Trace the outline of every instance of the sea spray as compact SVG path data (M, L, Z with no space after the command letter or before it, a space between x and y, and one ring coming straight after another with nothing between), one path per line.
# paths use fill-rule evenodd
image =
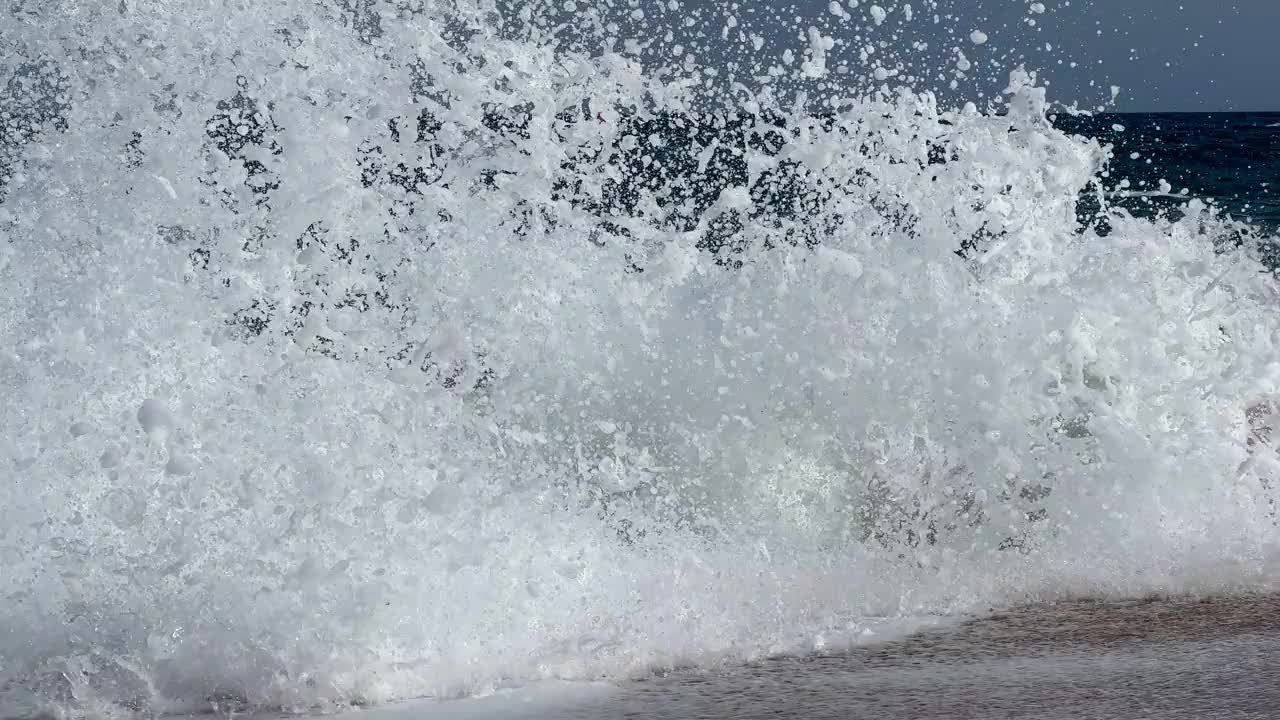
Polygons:
M678 663L747 658L858 632L865 617L954 612L998 602L1088 592L1120 594L1257 584L1275 541L1274 458L1246 411L1278 395L1276 288L1250 252L1215 245L1229 225L1197 202L1178 220L1109 212L1106 237L1077 221L1078 198L1097 191L1105 150L1047 123L1045 91L1025 69L1011 72L1004 113L943 109L928 91L873 89L815 113L763 91L744 94L732 132L706 139L691 76L664 76L619 52L592 55L500 30L490 6L344 3L184 7L181 14L127 4L23 16L23 65L12 81L31 100L4 184L0 383L5 389L0 501L0 670L3 714L331 707L420 696L460 696L538 680L613 677ZM1226 578L1201 571L1223 561L1240 570ZM643 123L664 122L667 134L632 132Z

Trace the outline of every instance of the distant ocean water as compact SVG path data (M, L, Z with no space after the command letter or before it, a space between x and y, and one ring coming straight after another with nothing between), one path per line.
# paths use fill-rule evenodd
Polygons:
M1150 197L1142 194L1159 190L1161 181L1167 181L1175 195L1182 193L1210 201L1232 218L1252 224L1273 235L1280 230L1280 113L1148 113L1081 116L1057 115L1054 121L1059 128L1114 146L1109 179L1115 186L1127 179L1132 198L1117 198L1116 203L1142 217L1178 204L1168 197Z

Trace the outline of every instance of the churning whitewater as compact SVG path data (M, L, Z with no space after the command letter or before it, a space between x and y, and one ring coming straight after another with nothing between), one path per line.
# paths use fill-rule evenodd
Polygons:
M616 678L678 664L732 661L855 641L876 618L914 618L1066 596L1264 589L1279 551L1274 435L1280 391L1280 293L1241 228L1193 199L1176 214L1141 220L1107 207L1105 146L1055 130L1035 73L1010 65L1000 103L943 107L907 51L892 50L894 28L937 20L933 2L905 9L832 4L846 36L813 29L793 55L733 81L714 114L705 105L711 74L678 48L659 69L599 11L564 7L544 16L470 0L82 4L19 1L10 18L0 109L0 475L0 716L335 707L419 697L457 697L545 680ZM822 86L840 48L862 44L863 90L828 100L770 89L771 66ZM961 90L985 33L960 27L945 78ZM606 40L590 50L556 39L553 20ZM638 34L644 14L619 10ZM1107 225L1081 221L1086 205Z

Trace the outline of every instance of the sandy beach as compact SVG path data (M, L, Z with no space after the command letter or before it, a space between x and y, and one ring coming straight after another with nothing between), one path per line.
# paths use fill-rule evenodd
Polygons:
M998 718L1085 719L1276 718L1280 710L1280 595L1254 595L1237 597L1166 599L1119 602L1078 601L998 613L943 630L926 632L895 642L820 656L771 659L736 668L674 674L632 683L605 705L586 710L578 717L671 719L726 718L749 720L768 718Z

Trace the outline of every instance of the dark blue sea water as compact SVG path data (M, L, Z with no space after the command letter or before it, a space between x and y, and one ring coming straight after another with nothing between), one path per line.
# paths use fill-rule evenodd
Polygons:
M1099 140L1114 147L1107 184L1114 189L1127 179L1132 197L1115 196L1113 201L1141 216L1178 206L1172 198L1142 196L1147 192L1158 191L1162 180L1167 181L1175 195L1185 190L1189 195L1213 202L1228 216L1254 225L1273 235L1280 227L1280 113L1161 113L1153 114L1104 114L1093 116L1057 116L1054 123L1063 130Z

